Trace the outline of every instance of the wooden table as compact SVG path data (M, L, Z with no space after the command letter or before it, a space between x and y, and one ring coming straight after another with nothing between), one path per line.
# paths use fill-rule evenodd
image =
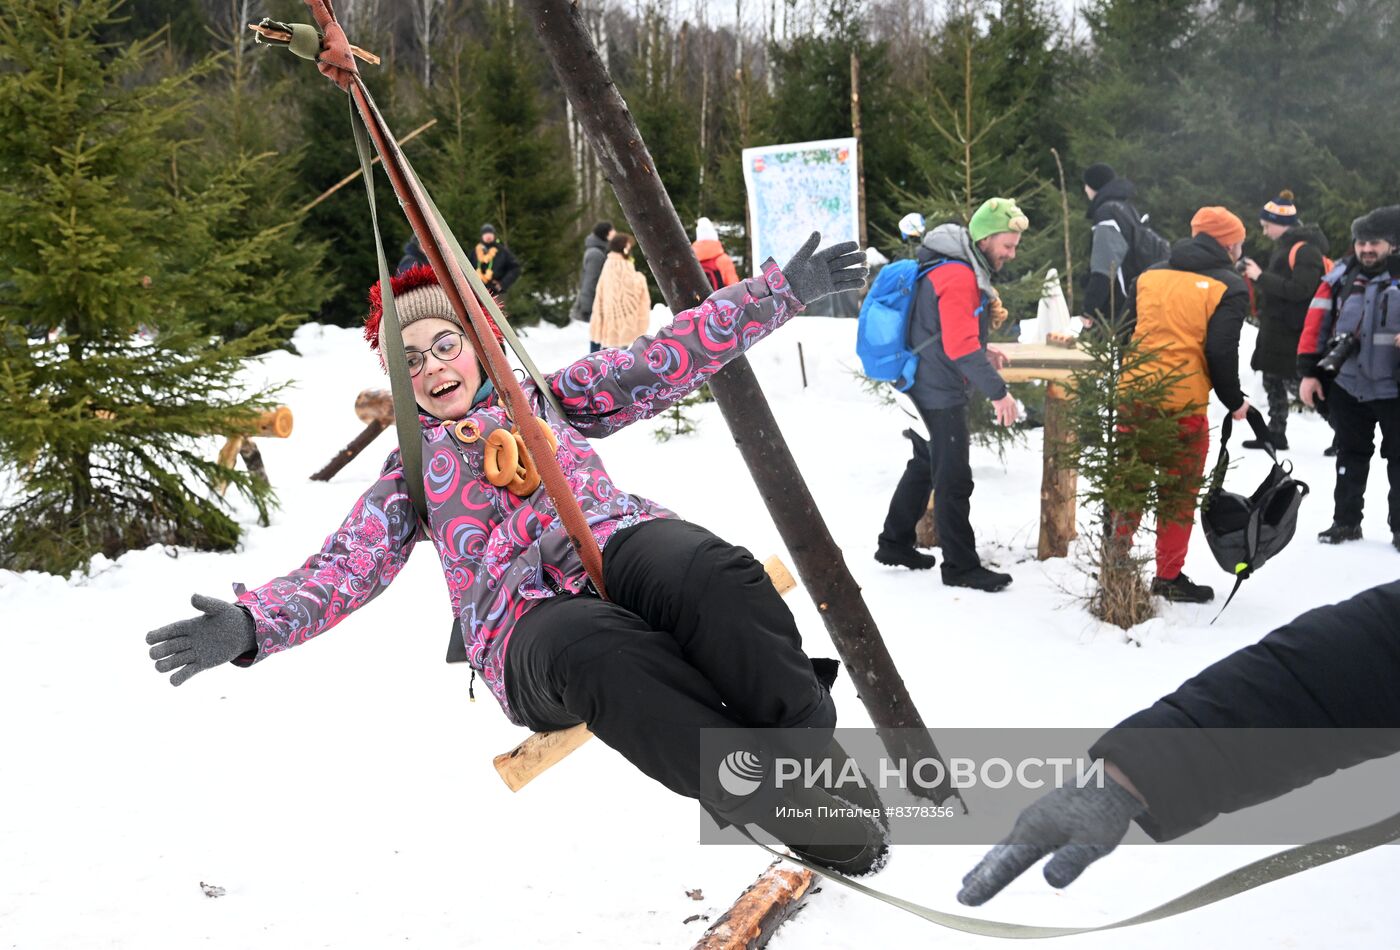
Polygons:
M1092 359L1080 350L1042 344L996 343L996 347L1006 354L1010 362L999 373L1007 383L1043 380L1048 383L1046 389L1038 559L1067 556L1070 541L1076 536L1075 517L1077 510L1077 468L1061 467L1059 455L1065 450L1060 446L1073 445L1074 437L1068 420L1066 391L1063 384L1075 370L1090 365Z

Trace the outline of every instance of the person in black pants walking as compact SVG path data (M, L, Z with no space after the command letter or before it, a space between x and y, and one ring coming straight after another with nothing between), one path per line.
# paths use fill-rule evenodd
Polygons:
M913 384L908 393L929 431L929 458L926 463L917 456L909 462L891 500L875 556L880 563L922 570L935 566L934 558L915 549L915 528L933 489L935 522L943 557L942 576L944 585L999 592L1011 583L1011 576L982 567L970 521L970 497L973 491L967 408L973 386L993 401L998 424L1009 426L1015 423L1019 408L997 371L1007 363L1004 355L987 342L997 301L990 277L1012 259L1029 220L1010 199L992 197L981 206L966 227L947 223L927 233L918 252L921 272L910 317L909 342L919 357Z

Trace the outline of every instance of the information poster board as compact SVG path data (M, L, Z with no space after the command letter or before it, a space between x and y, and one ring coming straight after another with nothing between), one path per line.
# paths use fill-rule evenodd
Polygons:
M822 245L859 239L857 154L855 137L749 148L742 151L751 227L751 272L757 276L759 266L770 256L782 265L814 230L822 233Z

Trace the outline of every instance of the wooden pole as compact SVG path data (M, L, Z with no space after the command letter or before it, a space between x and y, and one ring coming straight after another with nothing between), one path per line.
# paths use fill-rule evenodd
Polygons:
M391 393L386 390L370 390L366 389L357 396L355 410L359 419L366 424L365 429L320 470L311 476L311 480L328 481L370 444L385 429L394 424L394 413Z
M324 201L345 186L354 181L363 173L358 168L323 192L310 202L300 208L298 214L304 214ZM408 133L400 142L400 145L405 144L436 124L438 120L434 118ZM371 166L380 162L380 157L376 153L371 160Z
M1069 450L1075 442L1069 422L1067 393L1062 384L1050 381L1046 387L1040 529L1037 558L1041 560L1068 555L1069 543L1075 536L1075 524L1077 485L1077 469L1068 466Z
M366 424L365 428L343 449L321 469L311 476L311 480L320 481L328 481L374 441L387 427L385 423L374 420Z
M1065 271L1063 285L1067 305L1072 315L1074 313L1073 280L1069 208L1063 166L1058 152L1053 146L1050 150L1055 159L1058 171L1064 234Z
M860 698L893 758L940 757L850 572L792 456L747 360L740 356L711 380L711 389L796 568L855 684ZM639 130L586 29L579 4L558 0L522 0L556 73L588 137L671 310L678 313L703 301L712 292ZM926 796L940 802L956 795L947 782Z

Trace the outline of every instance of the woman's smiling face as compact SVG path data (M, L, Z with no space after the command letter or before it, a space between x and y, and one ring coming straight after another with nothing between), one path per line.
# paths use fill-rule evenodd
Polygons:
M418 374L412 378L414 394L418 405L438 419L453 420L465 417L471 409L473 399L481 383L481 372L474 353L456 324L440 318L427 318L410 323L403 331L403 340L411 362L421 358L424 364ZM444 360L439 353L452 350L455 345L456 354Z

